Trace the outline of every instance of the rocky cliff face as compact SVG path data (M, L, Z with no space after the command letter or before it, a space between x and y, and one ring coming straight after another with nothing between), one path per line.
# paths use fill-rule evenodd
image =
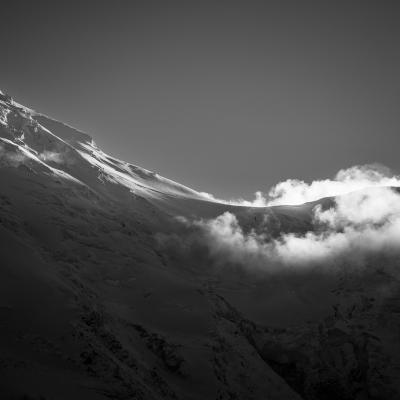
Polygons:
M184 251L175 247L160 245L159 235L172 236L183 246L190 232L177 221L176 217L212 219L226 211L235 214L244 230L265 231L273 238L284 232L306 232L314 229L310 205L264 209L237 207L208 201L199 193L144 169L108 156L97 148L90 136L20 105L3 94L0 98L0 238L1 242L0 289L0 394L7 399L290 399L397 399L400 394L399 324L400 310L398 259L391 257L368 260L368 273L341 266L330 275L315 268L299 271L253 272L238 265L215 263L207 246L194 246Z

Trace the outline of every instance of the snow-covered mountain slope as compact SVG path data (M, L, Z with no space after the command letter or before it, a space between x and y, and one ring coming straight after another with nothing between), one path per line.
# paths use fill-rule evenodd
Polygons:
M117 193L122 188L133 194L158 199L173 197L183 197L204 200L203 196L194 190L162 177L155 173L107 155L98 148L90 136L62 123L22 106L3 94L0 98L0 143L8 156L2 158L3 165L7 164L16 165L20 160L34 172L45 172L66 180L77 181L95 191L105 192L109 194L113 192L111 185L115 184ZM101 186L108 184L107 191L102 190Z
M400 358L398 332L400 324L398 256L369 257L367 273L352 269L348 259L331 273L316 268L288 269L265 272L220 257L215 248L197 238L196 226L187 226L182 221L216 218L227 211L237 218L243 232L252 235L268 233L265 239L279 238L286 233L298 235L313 231L313 208L319 204L328 209L332 206L331 198L304 205L252 209L211 202L197 192L135 166L109 157L97 148L89 136L13 102L9 97L1 95L0 103L0 397L6 399L182 399L186 400L271 399L339 400L358 399L397 399L399 395Z

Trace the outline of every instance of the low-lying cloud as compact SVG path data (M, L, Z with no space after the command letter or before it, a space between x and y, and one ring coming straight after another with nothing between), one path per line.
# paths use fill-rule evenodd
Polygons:
M289 216L297 224L304 222L304 231L293 230L297 233L286 231L272 237L268 220L270 216L266 209L263 226L248 228L253 222L250 212L247 223L243 213L239 218L232 212L226 212L214 219L189 220L184 218L179 219L180 223L190 231L180 245L187 251L203 246L212 262L225 265L232 264L259 270L271 270L284 266L298 266L302 267L320 265L328 266L341 265L349 265L353 268L364 266L377 255L388 257L400 255L400 192L392 186L400 186L398 178L390 175L382 168L353 167L339 172L334 180L317 181L310 184L298 181L286 181L274 187L271 194L275 197L265 204L288 204L315 200L319 198L336 195L332 202L320 202L307 212L302 212L309 206L297 207ZM276 208L274 212L275 218L282 218L287 221L288 215Z
M329 261L331 263L345 258L357 264L361 264L368 255L379 252L390 253L400 251L400 195L396 192L389 188L371 188L342 196L337 198L334 207L324 210L320 206L316 206L312 211L313 230L302 233L285 233L272 240L268 234L268 224L265 224L265 233L256 233L254 229L246 233L233 213L227 212L215 219L195 221L192 223L199 228L209 248L210 253L218 259L264 268L272 264L299 265L306 265Z
M332 197L371 187L400 186L400 177L393 175L388 168L378 165L365 165L363 166L354 166L350 168L340 170L333 179L318 180L314 181L309 184L301 180L291 179L279 183L269 191L268 199L268 206L284 204L291 205L301 204L317 200L326 197Z
M393 174L387 167L377 164L354 166L349 168L340 170L333 179L316 180L309 183L302 180L294 179L289 179L279 183L274 186L265 194L260 191L256 191L254 200L244 200L242 199L225 201L217 198L208 193L203 192L202 195L206 198L215 201L233 205L252 207L265 207L277 205L298 205L317 200L326 197L334 197L362 189L373 187L387 186L396 187L400 186L400 177Z

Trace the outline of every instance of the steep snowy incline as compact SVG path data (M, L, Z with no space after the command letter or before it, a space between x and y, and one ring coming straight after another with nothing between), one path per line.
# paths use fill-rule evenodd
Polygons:
M99 193L115 194L116 198L120 197L122 187L126 191L146 198L164 200L176 198L196 199L206 201L202 194L180 184L145 169L117 159L106 154L98 148L90 136L69 126L38 113L13 101L11 97L0 92L0 161L2 165L16 166L23 164L34 171L51 174L60 178L78 181ZM103 190L106 184L107 191Z

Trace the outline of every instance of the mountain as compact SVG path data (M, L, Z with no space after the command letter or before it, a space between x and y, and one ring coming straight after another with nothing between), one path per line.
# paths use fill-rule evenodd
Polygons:
M0 97L0 235L1 247L0 288L0 392L3 399L183 399L187 400L274 399L397 399L400 395L400 354L399 350L400 300L397 272L398 257L370 259L368 272L361 272L343 264L330 274L314 268L272 270L268 271L243 267L243 263L217 258L198 234L196 222L191 225L187 221L211 221L227 212L236 218L244 233L268 232L268 240L278 239L285 234L299 235L314 231L313 210L319 205L328 210L335 203L331 198L296 206L280 206L265 208L242 207L211 201L200 193L147 170L109 156L99 149L89 135L23 106L1 92Z

